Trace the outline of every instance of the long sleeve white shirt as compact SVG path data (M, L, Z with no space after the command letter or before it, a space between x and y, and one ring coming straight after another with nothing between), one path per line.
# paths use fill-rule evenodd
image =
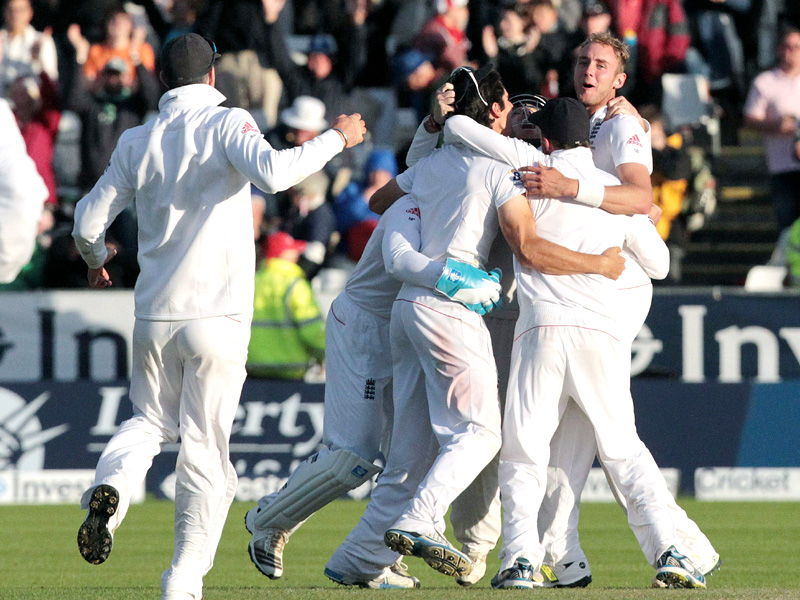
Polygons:
M0 283L12 282L29 261L34 251L39 221L42 215L44 202L49 194L46 186L29 155L13 114L7 102L0 98L0 182Z
M135 316L151 320L181 320L252 312L255 260L249 183L270 193L289 188L320 169L344 147L340 136L331 130L296 148L276 151L267 143L247 111L218 107L225 97L211 86L197 83L165 92L159 103L160 114L146 124L126 131L121 137L103 176L76 208L73 236L88 267L99 268L106 260L105 233L115 217L135 200L139 231L138 235L140 272L135 291Z

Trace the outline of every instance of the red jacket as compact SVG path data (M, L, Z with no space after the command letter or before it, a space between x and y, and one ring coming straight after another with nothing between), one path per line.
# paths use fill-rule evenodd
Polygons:
M637 31L637 42L639 58L638 70L644 80L649 83L657 82L662 74L680 66L684 61L686 52L690 44L690 36L688 22L680 0L641 0L641 14ZM622 0L611 0L610 6L615 23L620 21L620 12L625 9ZM624 39L625 31L617 31L618 35Z
M61 114L57 107L55 86L46 73L42 72L40 78L40 85L42 106L29 122L23 123L18 122L22 136L25 142L28 154L34 162L38 172L44 181L49 191L49 196L45 203L52 205L57 205L56 186L52 163L54 145L58 130Z

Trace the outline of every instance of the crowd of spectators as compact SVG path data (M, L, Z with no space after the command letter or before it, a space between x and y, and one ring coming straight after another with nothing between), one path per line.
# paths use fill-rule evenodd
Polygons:
M277 149L299 145L324 130L335 115L359 111L372 135L366 144L343 153L323 171L282 194L272 195L253 189L254 238L264 257L270 235L283 231L304 243L297 263L310 280L326 265L357 260L378 218L366 206L371 193L398 172L415 126L429 112L433 93L456 66L493 63L511 94L540 94L548 98L572 94L572 72L576 46L590 33L610 30L628 44L632 57L623 93L651 119L656 170L653 175L657 198L670 220L659 227L665 237L670 236L684 196L704 193L695 180L704 162L693 160L687 146L702 146L702 137L679 131L656 109L662 104L662 75L669 73L702 75L721 119L723 140L733 144L743 124L768 134L773 191L781 198L781 227L788 227L800 214L797 180L800 144L794 144L800 110L800 32L786 28L800 26L800 2L777 0L136 0L4 0L0 36L0 93L10 102L29 153L49 191L34 259L6 289L86 287L85 269L70 238L72 206L100 177L123 130L140 124L157 109L164 88L158 78L158 51L171 37L193 31L213 40L221 57L217 65L217 87L227 98L226 105L249 109L269 142ZM136 278L136 215L127 211L119 216L107 238L119 251L109 269L118 287L132 287ZM61 136L78 131L69 155L58 151ZM784 148L781 165L774 167L776 147ZM755 79L745 115L745 100Z

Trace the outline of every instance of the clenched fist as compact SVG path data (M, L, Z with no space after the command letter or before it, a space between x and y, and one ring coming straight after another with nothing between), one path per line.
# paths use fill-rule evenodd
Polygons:
M350 115L341 115L335 118L332 125L332 128L341 130L342 137L345 144L345 148L350 148L362 142L367 131L365 123L358 112Z

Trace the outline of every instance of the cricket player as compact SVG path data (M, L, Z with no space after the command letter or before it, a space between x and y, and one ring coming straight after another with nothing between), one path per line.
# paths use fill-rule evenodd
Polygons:
M704 577L678 549L680 542L667 504L672 500L663 477L636 433L629 387L629 347L624 344L614 308L619 289L602 278L578 276L557 278L519 263L516 269L520 305L505 414L499 476L504 514L500 572L491 580L494 588L531 588L541 584L540 570L544 556L537 524L539 508L545 492L551 440L571 398L593 423L599 455L618 490L626 499L630 520L648 524L652 542L662 552L655 566L664 568L664 580L674 587L705 587ZM549 102L528 120L540 127L544 149L550 156L549 164L574 177L604 183L613 177L594 167L589 149L588 114L575 99L560 99ZM579 250L587 251L625 240L628 217L588 209L579 203L544 198L531 202L537 229L541 235Z
M78 533L78 549L88 562L99 565L109 557L115 532L127 513L132 491L139 487L162 444L181 440L176 466L175 549L171 566L162 574L161 600L201 600L204 576L210 569L238 478L229 459L229 438L244 379L253 302L255 261L250 184L271 192L286 189L319 170L340 151L361 142L366 129L358 114L335 118L333 129L296 148L274 152L245 110L218 107L225 98L214 88L217 54L212 43L197 34L177 36L161 51L162 79L169 89L161 98L157 117L122 134L104 175L76 208L73 236L87 265L90 287L101 289L113 285L103 265L114 256L104 245L105 233L115 217L135 200L139 227L139 276L135 291L135 317L130 395L135 415L121 425L98 460L94 485L85 492L80 505L89 511Z
M411 196L403 196L382 216L345 288L332 303L326 327L327 376L322 450L299 465L282 489L259 500L258 506L247 512L245 523L252 536L249 548L251 559L260 572L272 579L278 579L283 573L283 549L291 534L310 516L334 499L366 482L382 470L374 463L381 452L387 454L392 426L392 361L389 352L389 325L392 306L403 282L431 289L435 293L464 304L467 309L483 315L499 300L500 286L497 275L455 260L435 261L420 253L420 227L419 208ZM363 573L353 569L325 569L326 576L339 584L369 588L412 588L420 586L418 579L407 574L398 561L376 573Z
M0 283L10 283L17 277L21 269L30 261L35 249L38 226L43 213L44 203L48 196L47 188L28 153L13 113L7 102L0 98L0 130L3 134L0 138Z
M468 574L472 567L470 559L451 545L444 536L444 515L452 501L498 452L500 415L496 386L496 371L486 326L451 302L443 302L417 286L404 285L392 311L391 338L394 367L395 420L389 457L363 518L327 564L330 569L350 567L363 572L378 572L395 561L398 554L420 556L437 571L456 576ZM517 213L531 212L513 173L507 167L455 145L446 145L379 190L369 203L381 212L399 196L410 191L419 202L422 219L422 253L434 258L453 256L482 265L499 225L496 204L508 205L505 219L525 237L525 256L540 267L565 272L592 272L617 277L623 264L617 247L599 255L579 254L541 240ZM497 73L488 69L476 70L459 68L450 76L456 92L456 112L463 112L496 132L506 132L511 105ZM381 548L382 537L390 550Z

